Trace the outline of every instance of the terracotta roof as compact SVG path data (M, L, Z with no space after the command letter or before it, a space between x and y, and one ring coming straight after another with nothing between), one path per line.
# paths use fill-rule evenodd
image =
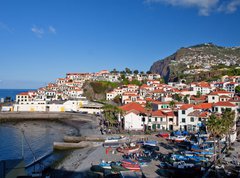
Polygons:
M129 111L133 110L143 113L145 113L145 109L139 104L134 102L127 104L120 107L120 109L124 110L125 111Z
M233 107L237 106L233 104L227 101L228 102L218 102L212 105L215 106L225 106L229 107Z
M168 116L174 117L175 116L173 111L169 111L171 112L166 112L164 113Z
M151 102L156 101L154 99L150 98L146 98L144 99L148 102Z
M208 114L208 112L203 112L198 116L204 118L208 117L209 112Z
M193 104L183 104L180 108L180 110L186 110L194 106Z
M200 103L202 104L198 104L194 106L194 109L211 109L213 104L211 103Z
M230 102L240 102L240 97L239 96L235 96L228 101Z
M221 90L213 92L212 92L208 95L212 95L225 94L230 94L232 93L227 91Z
M28 92L22 92L17 95L28 95Z
M199 117L199 116L201 112L197 110L194 111L188 114L188 116L192 116Z
M229 96L225 95L221 95L220 98L231 98Z
M205 82L199 82L201 83L197 83L197 86L201 87L210 88L210 87L209 83Z
M158 110L153 112L152 113L153 118L155 116L157 116L164 117L165 115L161 110Z
M153 91L151 92L153 93L161 93L165 92L161 89L157 89Z

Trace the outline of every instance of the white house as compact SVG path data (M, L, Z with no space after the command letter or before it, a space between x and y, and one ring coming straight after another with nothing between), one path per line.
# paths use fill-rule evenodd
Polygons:
M120 107L124 112L125 113L122 118L122 121L124 125L124 129L127 130L144 130L145 126L146 127L148 120L147 116L145 116L146 111L145 110L140 104L133 102L128 104L127 104Z
M188 115L192 112L193 112L193 105L191 104L184 104L179 108L178 113L178 123L180 130L188 130L188 125L191 125L188 119Z

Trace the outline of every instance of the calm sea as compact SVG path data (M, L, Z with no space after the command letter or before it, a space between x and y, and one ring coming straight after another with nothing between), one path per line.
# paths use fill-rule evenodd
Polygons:
M16 100L16 94L23 92L29 91L31 90L31 91L35 89L1 89L0 90L0 99L2 98L11 97L12 100Z
M26 165L28 165L35 161L33 160L38 160L44 157L44 159L40 162L46 167L50 165L63 156L64 152L57 152L53 151L53 141L63 141L63 137L66 135L74 135L78 133L76 129L66 125L58 122L48 121L22 121L20 122L16 122L0 124L0 160L15 159L20 159L23 155ZM29 167L28 169L29 173L33 167ZM22 132L22 130L24 134L24 138Z

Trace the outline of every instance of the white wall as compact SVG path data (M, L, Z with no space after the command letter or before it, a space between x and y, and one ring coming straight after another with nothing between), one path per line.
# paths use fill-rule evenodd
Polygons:
M135 113L131 112L129 113L128 114L124 116L124 129L127 130L143 130L144 126L143 128L142 116L136 115ZM147 120L147 117L144 119Z

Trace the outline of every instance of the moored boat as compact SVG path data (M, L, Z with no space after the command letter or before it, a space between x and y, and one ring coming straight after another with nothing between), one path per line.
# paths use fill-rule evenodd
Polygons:
M113 136L115 137L110 137L106 138L105 143L111 143L116 142L123 141L127 139L125 136Z
M137 164L121 164L121 166L129 170L136 171L140 171L141 169L141 167Z
M126 154L135 153L139 151L140 147L139 145L134 145L136 146L122 147L118 147L117 150L118 152Z

